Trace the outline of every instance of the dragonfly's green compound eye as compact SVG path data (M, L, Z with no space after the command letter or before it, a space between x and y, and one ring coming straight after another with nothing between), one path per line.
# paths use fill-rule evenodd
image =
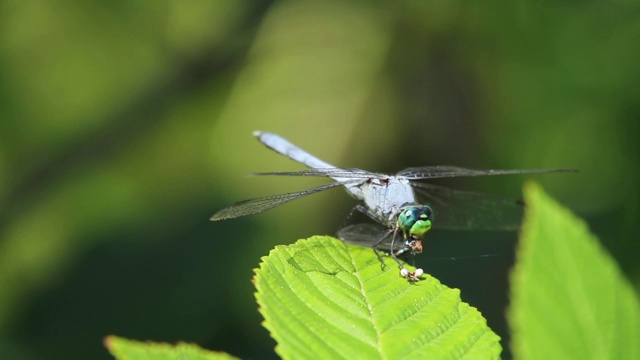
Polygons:
M420 240L427 231L429 231L432 225L433 213L430 207L426 205L418 205L414 206L409 206L404 209L398 217L397 224L402 231L405 239L411 238L412 239Z

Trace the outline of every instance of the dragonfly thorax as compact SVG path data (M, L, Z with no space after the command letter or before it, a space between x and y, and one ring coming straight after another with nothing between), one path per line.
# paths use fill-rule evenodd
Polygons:
M406 178L391 176L386 177L376 178L370 179L361 185L362 195L362 200L366 206L381 222L386 223L389 227L393 226L399 213L406 204L411 203L416 203L415 195L412 187Z

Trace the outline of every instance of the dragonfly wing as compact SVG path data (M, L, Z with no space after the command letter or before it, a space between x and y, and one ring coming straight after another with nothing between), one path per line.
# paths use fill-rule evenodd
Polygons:
M402 170L396 174L397 176L404 177L410 180L430 179L437 178L460 177L484 176L501 175L525 174L544 173L567 172L576 172L576 170L570 169L523 169L501 170L479 170L463 168L452 166L428 166L426 167L413 167Z
M432 207L434 214L433 228L456 230L517 230L520 225L525 204L520 200L516 200L488 194L454 190L430 184L411 182L418 200Z
M344 185L344 183L336 182L301 191L282 194L246 200L237 203L219 211L212 216L210 220L214 221L233 218L262 212L281 205L290 201L309 195L332 188Z
M315 168L301 171L287 171L252 173L251 175L259 176L301 176L324 177L351 179L365 179L387 177L386 175L378 174L355 168L349 168L345 169L341 168Z
M359 223L347 226L339 230L337 234L338 238L347 243L365 247L374 248L385 251L389 251L391 244L393 234L391 230L379 225L371 223ZM378 241L379 245L375 246Z

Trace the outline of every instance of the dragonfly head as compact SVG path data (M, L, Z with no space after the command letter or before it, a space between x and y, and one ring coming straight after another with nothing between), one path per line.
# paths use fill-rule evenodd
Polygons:
M397 222L397 226L403 233L405 240L415 240L421 251L421 240L425 233L429 231L432 225L433 215L432 209L426 205L410 205L403 208L398 217Z

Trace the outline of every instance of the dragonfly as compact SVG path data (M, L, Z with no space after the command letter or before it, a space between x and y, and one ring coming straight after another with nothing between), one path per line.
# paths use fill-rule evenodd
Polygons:
M574 172L574 169L537 169L479 170L450 166L427 166L406 168L393 175L371 172L355 168L338 168L318 158L280 136L271 132L256 131L252 134L267 147L310 168L302 171L283 171L255 173L256 175L328 177L335 181L305 190L245 200L234 204L215 213L209 220L215 221L234 218L259 213L312 194L341 186L360 203L354 209L364 214L373 221L353 224L341 228L337 233L337 237L347 243L372 248L383 265L384 261L380 252L392 257L399 266L401 276L411 281L417 281L423 273L422 268L412 272L405 269L401 258L408 254L414 255L423 252L422 239L432 227L453 230L515 230L519 227L524 205L522 201L486 194L456 190L423 182L428 179L462 177L565 172Z

